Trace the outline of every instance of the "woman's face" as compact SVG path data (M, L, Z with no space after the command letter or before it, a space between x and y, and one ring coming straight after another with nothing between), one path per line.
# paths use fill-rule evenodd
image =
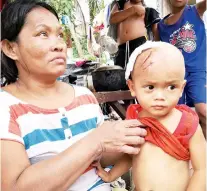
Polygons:
M63 32L60 24L56 17L50 12L46 9L39 7L41 8L36 8L31 11L27 16L24 26L19 34L17 43L16 48L16 54L17 58L16 61L20 76L26 72L35 77L40 78L54 78L58 77L64 73L66 65L66 44L63 39Z

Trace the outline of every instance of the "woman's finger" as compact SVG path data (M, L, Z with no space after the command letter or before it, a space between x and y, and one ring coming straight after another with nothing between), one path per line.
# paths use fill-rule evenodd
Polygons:
M143 128L138 127L134 128L126 128L125 131L125 135L128 136L139 136L143 137L147 135L147 131Z
M126 128L128 128L135 127L144 126L142 123L135 119L131 119L133 120L126 120L120 122L123 124L120 124Z
M122 152L128 154L138 154L140 150L140 148L139 147L135 147L127 145L125 145L120 148L120 152Z
M140 145L144 143L145 141L145 139L141 137L137 136L127 136L129 137L125 137L124 140L126 144L131 145Z

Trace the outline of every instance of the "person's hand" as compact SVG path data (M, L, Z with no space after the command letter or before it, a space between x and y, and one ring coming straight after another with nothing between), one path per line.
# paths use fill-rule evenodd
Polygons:
M145 14L145 7L144 7L141 5L133 5L134 10L135 14L137 14L139 16L144 16Z
M103 152L120 152L130 154L138 154L138 153L140 149L140 145L144 143L145 141L144 137L145 137L147 133L145 129L140 127L140 126L144 127L143 126L138 120L123 120L125 121L104 122L101 126L97 128L97 137L99 138L102 151Z
M96 162L91 165L95 167L96 167L96 174L105 182L110 182L114 181L111 176L110 171L109 172L105 171L103 167L101 166L100 162Z
M110 174L111 176L110 171L108 172L103 169L100 163L98 163L96 167L97 169L97 171L96 172L99 177L101 177L101 178L104 182L108 182L109 183L113 181L115 181L111 178Z

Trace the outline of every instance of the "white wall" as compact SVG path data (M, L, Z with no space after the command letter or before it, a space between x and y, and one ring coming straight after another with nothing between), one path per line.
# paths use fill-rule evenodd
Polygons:
M89 23L90 21L89 11L88 0L78 0L79 3L83 12L86 22ZM77 10L76 19L78 20L82 20L82 16L80 12Z
M147 7L151 7L157 9L157 0L144 0L144 1L147 6Z

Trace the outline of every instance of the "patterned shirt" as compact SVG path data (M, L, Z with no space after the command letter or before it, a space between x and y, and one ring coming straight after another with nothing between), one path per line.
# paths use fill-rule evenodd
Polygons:
M165 20L170 16L170 14L165 17L160 21L158 25L158 29L160 37L160 40L166 42L170 43L178 48L182 53L184 57L185 61L186 71L189 72L195 72L206 71L206 39L204 23L200 17L195 6L191 6L187 5L178 21L174 24L170 25L165 24Z
M63 151L92 131L98 126L103 123L103 116L98 103L92 92L83 87L74 86L75 98L69 105L63 108L53 109L44 109L24 102L4 91L0 92L0 117L1 115L0 125L1 129L0 138L8 140L16 141L24 145L26 151L31 164L47 159L54 156ZM94 167L78 178L69 190L87 190L96 184L100 179L95 172Z

